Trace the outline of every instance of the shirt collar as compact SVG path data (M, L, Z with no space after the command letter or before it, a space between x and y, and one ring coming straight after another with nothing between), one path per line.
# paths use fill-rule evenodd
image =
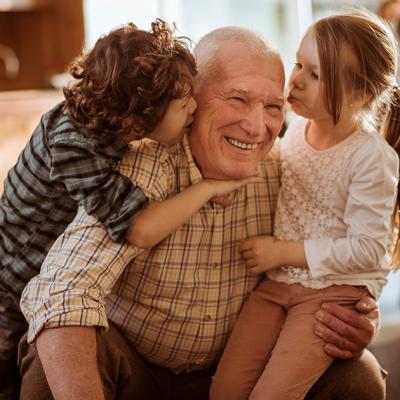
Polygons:
M114 157L118 159L121 159L126 152L130 149L130 145L117 138L114 138L112 142L109 144L101 148L98 148L98 152L104 154L108 156Z
M185 135L182 141L183 149L185 154L188 161L189 171L189 175L191 184L195 184L203 180L203 177L193 157L190 146L188 134L185 134Z

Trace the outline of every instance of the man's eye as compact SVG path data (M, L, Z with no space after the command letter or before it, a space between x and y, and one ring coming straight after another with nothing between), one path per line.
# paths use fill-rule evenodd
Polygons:
M282 109L282 105L278 104L269 104L265 106L265 108L277 110L281 111Z
M232 96L234 97L229 98L235 101L242 102L240 103L245 103L246 101L244 98L236 96Z

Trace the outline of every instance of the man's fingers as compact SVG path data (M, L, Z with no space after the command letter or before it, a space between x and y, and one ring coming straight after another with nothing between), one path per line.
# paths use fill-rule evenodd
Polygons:
M314 328L315 334L331 345L330 349L335 349L334 351L353 355L359 351L359 347L351 341L345 338L339 334L325 326L321 324L317 323Z
M377 311L377 313L379 313L379 309L377 304L375 300L369 296L364 296L363 298L358 301L355 305L355 309L360 312L365 313L369 313L372 311Z
M331 344L326 344L324 347L324 351L329 355L335 358L346 359L350 359L354 357L354 354L349 351L344 350L337 347Z
M338 318L333 314L320 310L315 314L316 319L322 323L326 327L333 331L337 334L342 336L349 340L356 339L358 338L358 332L356 328L355 328L342 318Z
M355 328L363 330L374 330L374 327L372 323L365 315L361 315L353 309L346 307L333 303L326 303L321 306L322 309L320 313L316 313L323 319L319 319L335 330L335 326L337 326L339 322L342 322L339 327L340 328L343 324L343 322L350 325ZM334 325L329 325L332 323Z

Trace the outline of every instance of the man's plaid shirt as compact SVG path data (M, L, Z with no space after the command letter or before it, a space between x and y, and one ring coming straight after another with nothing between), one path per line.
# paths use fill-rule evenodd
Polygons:
M30 282L24 292L21 307L30 324L28 340L33 341L42 328L75 325L108 327L107 318L118 326L139 353L149 361L178 372L207 368L215 363L222 350L244 300L257 283L258 277L250 274L239 254L238 245L242 239L255 235L270 235L279 187L278 163L268 157L261 164L265 182L249 185L236 192L232 205L225 207L209 202L176 232L151 249L144 251L127 244L119 244L111 240L103 226L81 208L73 222L56 242L43 265L41 274ZM119 167L120 172L130 177L135 184L142 188L150 201L161 200L181 191L202 179L191 154L186 137L183 144L179 144L169 153L153 142L143 141L124 157Z

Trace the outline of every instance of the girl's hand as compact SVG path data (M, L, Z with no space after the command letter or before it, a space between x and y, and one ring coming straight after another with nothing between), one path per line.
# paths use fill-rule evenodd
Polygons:
M248 268L254 273L261 273L284 265L282 254L279 244L279 240L272 236L255 236L242 241L239 246L239 250Z
M265 272L271 269L277 268L282 266L289 265L301 268L308 268L308 266L304 250L304 241L290 241L280 240L272 236L255 236L242 241L239 246L239 250L245 261L247 267L250 268L251 272L258 273Z

